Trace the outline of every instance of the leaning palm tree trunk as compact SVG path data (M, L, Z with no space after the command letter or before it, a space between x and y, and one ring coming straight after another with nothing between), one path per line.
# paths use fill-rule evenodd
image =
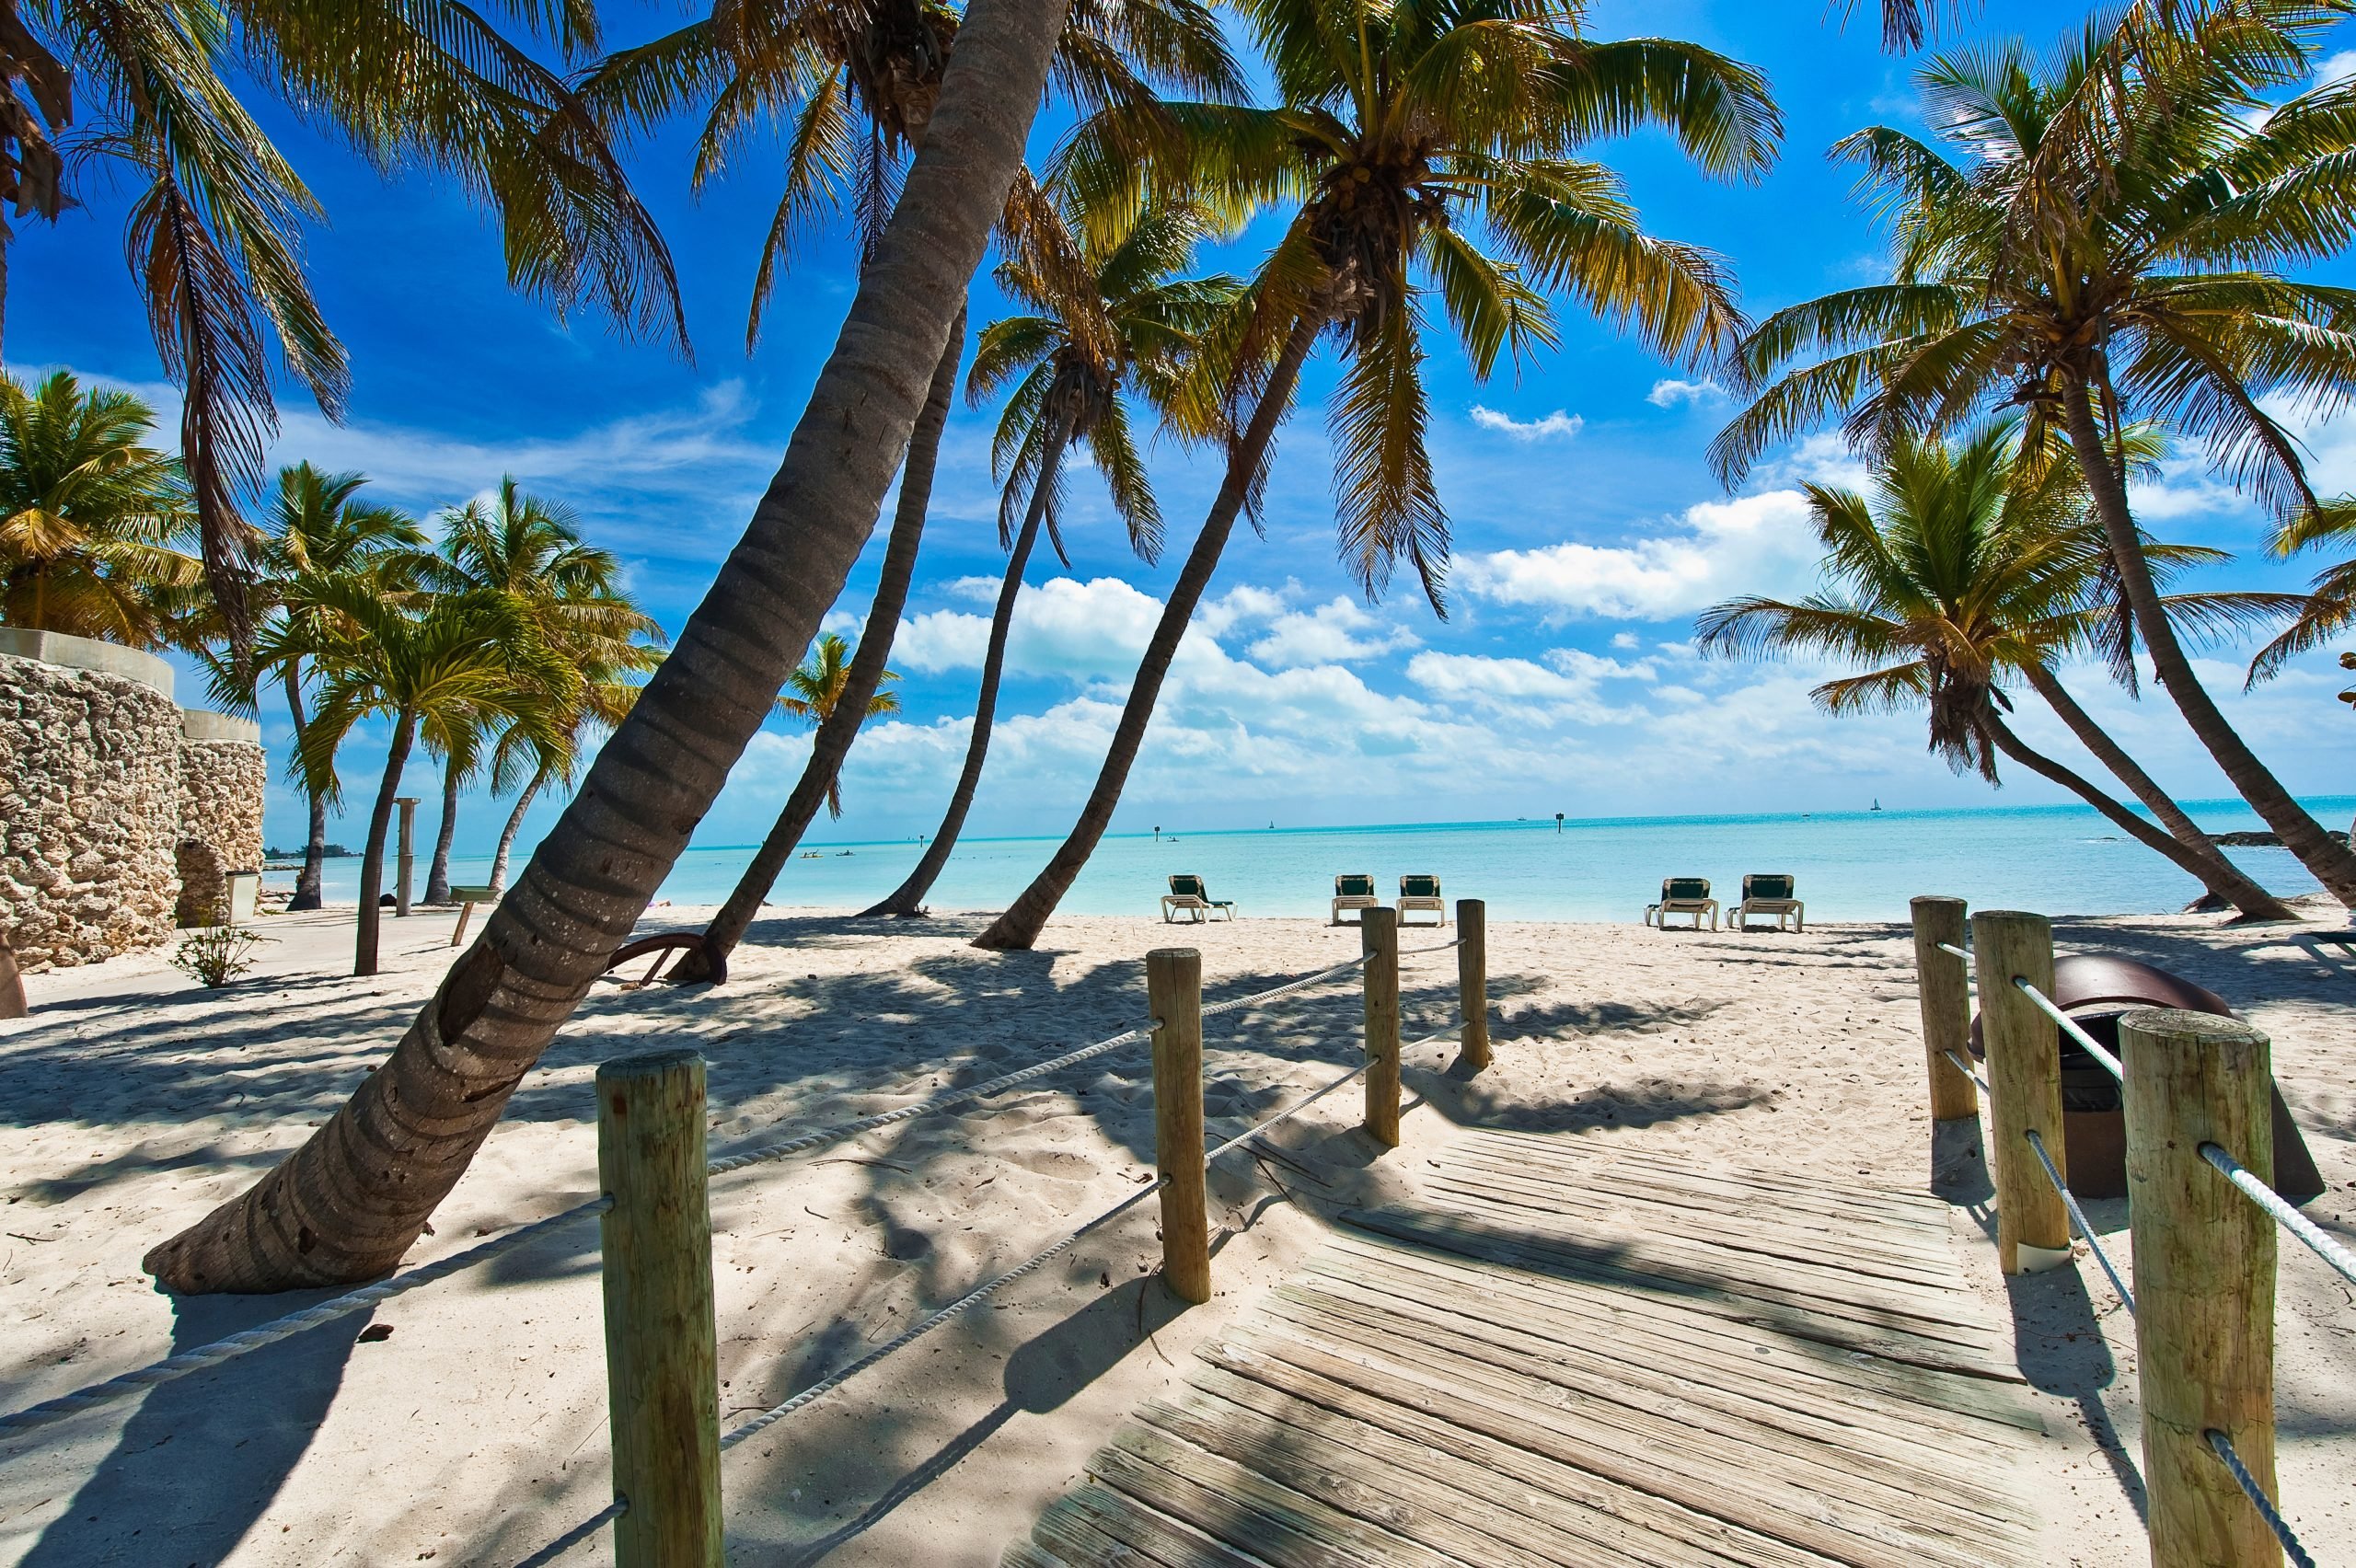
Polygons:
M1293 385L1326 317L1311 309L1298 317L1242 439L1231 453L1226 476L1203 528L1178 577L1143 658L1098 778L1070 835L1011 906L973 940L975 946L988 949L1029 949L1106 831L1158 700L1159 693L1195 610L1210 582L1253 481L1290 398Z
M812 755L788 801L734 889L707 927L702 947L684 954L670 978L681 983L718 980L810 824L823 806L839 810L837 790L840 771L883 677L908 590L924 525L942 434L962 356L964 314L960 310L935 373L923 410L911 437L894 524L874 596L841 692L814 736Z
M2170 622L2142 551L2142 543L2130 511L2126 488L2096 426L2088 388L2082 383L2068 389L2064 398L2071 444L2102 523L2139 631L2161 682L2194 732L2243 798L2328 892L2347 905L2356 909L2356 851L2331 839L2240 738L2200 683Z
M455 755L445 761L444 786L435 847L430 863L423 902L429 905L445 905L451 902L451 884L449 871L461 779L459 761Z
M1060 0L975 0L965 13L932 126L775 477L739 542L629 717L601 749L577 796L388 1057L326 1125L253 1188L147 1254L144 1265L168 1289L265 1292L375 1278L394 1268L497 1121L507 1101L635 924L759 725L865 544L1021 157L1068 6Z
M1997 749L2009 758L2085 800L2121 830L2165 858L2213 892L2217 891L2210 860L2161 830L2062 764L2028 747L1992 710L1986 717L1988 733Z
M385 772L372 813L362 860L353 975L374 975L378 972L379 940L385 855L389 829L403 771L415 732L416 715L404 709L397 719L389 746Z
M1015 539L994 614L966 756L944 817L917 865L903 883L883 901L860 913L860 918L895 915L912 917L922 913L922 901L951 855L977 790L989 743L1011 621L1027 566L1071 431L1069 414L1060 417L1050 431L1023 523Z
M535 774L519 793L499 839L488 882L489 888L494 898L504 889L512 849L529 807L548 777L545 770Z
M2235 866L2211 841L2156 781L2087 714L2048 667L2033 662L2024 670L2028 683L2064 722L2077 739L2153 813L2172 837L2211 863L2211 872L2201 878L2211 895L2237 908L2245 917L2255 920L2295 919L2294 913Z

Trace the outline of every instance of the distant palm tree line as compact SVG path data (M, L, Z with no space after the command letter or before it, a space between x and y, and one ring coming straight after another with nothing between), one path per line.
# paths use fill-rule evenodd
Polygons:
M320 1137L147 1262L175 1289L243 1291L371 1277L394 1265L657 887L811 647L900 475L882 578L859 638L807 666L812 757L737 900L759 904L782 847L840 794L842 761L885 682L963 347L966 291L994 234L1020 313L988 330L975 391L1005 386L1003 630L1038 532L1060 552L1060 454L1088 444L1138 548L1155 548L1143 467L1126 468L1131 411L1224 453L1223 481L1183 561L1077 824L980 945L1029 948L1111 821L1186 628L1261 487L1311 354L1339 360L1330 408L1338 559L1371 599L1404 567L1439 611L1452 529L1426 442L1429 339L1454 339L1477 377L1548 354L1567 306L1744 393L1715 456L1728 484L1784 441L1835 421L1874 474L1871 494L1811 493L1833 581L1817 601L1736 603L1703 621L1717 653L1816 649L1867 667L1822 689L1829 708L1926 704L1934 750L1992 778L2000 757L2075 789L2250 915L2269 900L2164 816L2162 832L2012 731L2009 690L2035 689L2134 794L2156 790L2062 686L2057 667L2089 653L2128 676L2142 660L2229 779L2329 890L2356 907L2356 859L2324 835L2218 712L2190 663L2200 638L2285 616L2253 679L2356 622L2356 568L2327 569L2296 606L2171 590L2208 556L2152 542L2131 514L2133 469L2175 442L2272 511L2283 552L2356 536L2356 507L2313 492L2278 405L2339 406L2356 383L2356 294L2293 278L2356 238L2342 168L2356 144L2356 86L2310 85L2328 9L2286 0L2139 0L2041 62L2010 44L1945 53L1920 73L1941 147L1877 126L1843 141L1892 227L1892 279L1747 321L1723 259L1646 230L1594 142L1657 126L1704 178L1757 179L1781 152L1781 117L1758 70L1676 40L1598 40L1570 0L1238 0L1230 9L1259 62L1233 60L1220 18L1192 0L955 8L938 0L729 2L652 44L598 58L590 3L499 10L584 69L548 74L495 37L450 54L387 31L431 0L274 10L263 0L179 12L177 55L133 61L71 0L41 0L0 150L19 210L54 215L65 168L38 132L58 128L67 77L83 80L146 190L129 221L160 356L187 395L175 512L125 503L120 526L87 518L94 582L155 548L202 561L210 611L156 578L145 636L199 636L236 691L276 677L300 731L306 787L331 792L334 742L372 712L456 778L563 780L589 725L614 724L567 809L397 1050ZM273 241L307 218L309 198L237 111L226 79L285 92L387 165L441 168L505 218L512 280L658 332L676 325L676 291L609 148L698 114L698 181L722 176L763 129L780 133L783 193L757 258L749 333L808 225L846 215L863 252L851 310L747 532L643 686L629 679L652 638L621 630L610 576L523 589L494 560L377 536L341 570L279 570L236 517L269 416L266 333L332 409L342 361ZM204 154L124 84L168 65L243 158L244 205L190 206ZM1186 294L1195 237L1230 240L1265 215L1278 237L1247 278ZM520 520L526 498L502 491L495 534L546 578L572 543ZM1034 117L1055 96L1078 121L1034 178L1022 169ZM1884 35L1906 48L1948 22L1948 7L1888 0ZM54 530L27 525L8 574L60 573ZM396 779L388 771L370 818L371 889ZM606 674L635 701L598 708Z

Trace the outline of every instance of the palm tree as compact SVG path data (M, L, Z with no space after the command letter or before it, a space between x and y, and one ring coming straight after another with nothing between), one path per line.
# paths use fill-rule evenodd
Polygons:
M325 1126L248 1190L146 1254L143 1265L167 1287L183 1292L268 1291L370 1279L394 1269L499 1118L506 1101L627 937L768 712L799 650L806 648L869 536L919 412L922 389L1020 165L1063 21L1062 7L978 1L961 25L958 53L944 79L929 144L914 159L902 197L860 280L847 321L749 525L637 705L598 753L575 799L392 1051Z
M827 632L820 634L809 657L790 674L777 706L781 712L816 725L823 723L845 702L849 694L851 645L838 634ZM901 711L901 703L895 692L879 691L866 697L863 713L869 717ZM830 818L838 819L842 813L838 777L827 781L826 805ZM887 670L883 676L884 683L895 683L900 676Z
M1996 784L1998 753L2081 796L2123 831L2165 857L2251 919L2293 919L2288 908L2230 863L2169 801L2176 834L2155 827L2072 769L2029 747L2006 723L2005 678L2026 677L2096 755L2123 761L2138 789L2166 798L2062 687L2051 663L2095 643L2103 619L2108 539L2088 518L2074 471L2056 454L2021 454L2019 421L1991 421L1951 448L1936 441L1897 441L1877 457L1872 496L1816 483L1804 487L1835 588L1796 603L1751 596L1715 605L1697 619L1700 648L1707 654L1814 653L1877 667L1819 686L1812 695L1829 713L1890 711L1928 705L1932 751ZM2169 597L2171 615L2204 628L2231 628L2263 610L2230 594ZM2218 552L2147 543L2145 556L2165 572Z
M512 475L503 476L492 493L444 514L440 552L420 571L422 586L442 595L497 597L507 601L541 646L567 661L577 671L633 667L642 639L660 644L662 628L633 603L623 589L621 562L609 551L583 543L575 513L565 505L523 492ZM460 790L476 770L488 732L481 725L448 730L429 724L425 736L430 753L445 760L442 811L423 901L431 905L450 903L449 865ZM586 680L575 680L567 692L585 689Z
M261 488L264 448L276 428L272 358L281 358L331 418L339 418L350 375L344 352L313 296L299 259L301 227L323 215L318 202L232 86L259 81L302 115L330 123L386 171L419 166L447 175L502 223L510 282L565 308L590 302L629 330L666 334L684 346L684 321L667 253L596 121L557 70L498 31L490 14L455 0L225 0L216 6L156 0L50 0L21 16L0 44L0 63L13 76L19 53L45 60L70 80L35 75L52 132L76 98L98 122L79 143L86 160L133 187L125 245L164 371L182 390L181 444L213 594L241 665L250 632L243 586L252 533L239 514L238 492ZM577 58L597 45L593 7L511 2L492 8L560 53ZM51 213L74 196L42 185L34 208ZM40 127L23 120L14 129L19 160ZM45 182L56 174L42 153L33 166Z
M1732 371L1757 397L1718 438L1713 460L1730 484L1771 444L1842 414L1854 445L1884 451L1913 432L1952 427L1990 406L2025 407L2035 440L2047 428L2065 435L2106 535L2119 582L2160 683L2235 789L2332 894L2356 907L2356 854L2330 839L2235 732L2200 682L2168 617L2131 509L2120 436L2134 421L2154 421L2217 456L2221 470L2294 530L2319 513L2295 442L2266 407L2269 401L2335 406L2356 390L2356 291L2294 280L2286 271L2337 254L2356 231L2356 211L2338 183L2356 144L2356 94L2344 82L2315 88L2275 109L2264 95L2306 77L2322 30L2338 14L2289 0L2248 0L2239 5L2177 11L2171 31L2145 6L2068 42L2040 67L2014 41L1942 56L1920 72L1930 121L1960 161L1899 130L1876 126L1843 139L1834 153L1857 163L1895 225L1895 281L1829 295L1774 314L1743 341Z
M367 583L346 580L309 580L300 588L305 600L334 613L338 628L314 651L321 672L318 704L306 734L306 767L316 773L331 767L331 756L358 721L374 715L392 723L384 773L371 815L363 857L354 975L377 973L380 898L387 836L406 762L422 729L444 739L502 718L534 728L552 744L560 697L578 674L542 641L517 605L501 594L430 595L405 605L387 598Z
M283 684L294 732L293 772L306 794L309 819L304 862L287 909L295 912L319 908L329 811L341 793L331 755L318 755L307 745L306 658L323 643L330 647L350 631L330 607L302 596L304 583L320 580L355 582L378 594L411 592L427 537L406 513L356 499L366 478L355 472L328 473L304 462L280 468L276 501L263 521L264 536L257 556L260 593L274 612L260 629L252 669L257 679L274 674ZM243 697L232 670L225 670L233 702Z
M1721 266L1705 252L1645 235L1610 169L1575 154L1593 138L1657 122L1709 174L1753 177L1771 161L1781 127L1761 76L1695 45L1666 40L1591 41L1572 6L1510 6L1488 0L1422 7L1371 0L1245 0L1241 8L1273 68L1281 103L1272 110L1195 103L1108 110L1084 130L1064 168L1083 211L1116 213L1155 181L1181 190L1224 219L1271 202L1301 203L1252 286L1253 321L1221 372L1240 415L1224 482L1155 628L1096 783L1071 834L1020 897L975 941L986 948L1028 948L1105 832L1190 617L1208 584L1237 515L1256 492L1270 444L1312 345L1330 332L1346 363L1329 409L1340 557L1371 599L1403 556L1438 609L1449 528L1426 448L1422 330L1434 291L1479 378L1508 350L1518 358L1555 341L1547 291L1565 293L1666 356L1715 353L1733 342L1741 324Z
M530 727L511 723L502 733L491 757L491 775L493 795L516 788L516 797L497 844L487 884L495 898L506 886L511 853L529 808L540 791L551 785L572 786L581 756L591 734L611 732L629 714L644 686L626 677L658 669L663 656L659 648L634 642L618 665L590 663L583 668L583 678L576 699L558 714L552 735L544 736Z
M32 387L0 374L0 617L10 625L122 643L135 648L194 647L202 637L187 594L202 581L200 562L173 546L188 538L191 516L180 467L167 454L144 444L156 421L152 409L130 393L100 389L85 392L72 374L60 371Z
M879 6L835 0L794 0L773 9L718 4L708 17L604 62L584 83L583 95L619 125L645 126L700 105L705 114L692 177L698 188L722 173L741 152L748 132L764 120L782 131L787 148L782 191L760 251L747 323L747 348L757 339L768 296L797 236L847 207L864 256L872 253L886 214L893 211L905 161L922 146L961 22L940 0L890 0ZM683 955L671 978L687 981L715 978L714 955L732 950L839 775L887 663L913 573L966 330L963 310L952 321L923 409L908 445L892 530L847 686L849 698L815 733L806 767L755 859L710 928L703 951ZM1151 81L1227 100L1241 98L1244 86L1214 15L1197 0L1076 0L1063 17L1052 83L1064 97L1087 108L1122 102L1151 111Z
M999 526L1011 555L995 607L967 752L943 819L906 881L862 917L916 916L962 833L987 757L1011 621L1028 560L1043 524L1060 560L1069 565L1057 525L1064 458L1072 444L1084 444L1140 559L1158 560L1162 534L1161 515L1133 438L1124 392L1136 391L1167 419L1176 410L1178 387L1200 339L1237 301L1240 286L1228 278L1176 279L1205 231L1201 213L1183 204L1158 203L1091 225L1043 202L1029 204L1033 219L995 276L1002 292L1035 312L1002 317L984 331L967 386L974 402L1013 382L994 444L994 466L1004 484ZM1180 428L1181 436L1200 437L1209 432Z

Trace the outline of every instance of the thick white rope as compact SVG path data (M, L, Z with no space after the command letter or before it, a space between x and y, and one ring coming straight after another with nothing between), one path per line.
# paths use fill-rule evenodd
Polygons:
M995 1292L1034 1272L1168 1184L1167 1176L1146 1185L1029 1260L990 1280L880 1346L722 1435L719 1447L724 1452L833 1390L860 1373L986 1299Z
M2227 1433L2212 1428L2204 1432L2204 1436L2258 1513L2296 1568L2316 1568L2315 1562L2238 1456Z
M2200 1155L2272 1218L2322 1258L2326 1263L2352 1283L2356 1283L2356 1257L2292 1206L2220 1146L2206 1141L2198 1148Z
M1971 1079L1983 1093L1992 1092L1987 1080L1956 1052L1951 1050L1943 1050L1943 1055L1959 1070Z
M2123 1079L2123 1067L2118 1056L2090 1035L2077 1021L2063 1011L2024 976L2013 976L2013 984L2042 1012L2111 1074L2114 1078Z
M2024 1135L2064 1205L2069 1216L2080 1236L2085 1240L2131 1317L2135 1316L2136 1307L2133 1296L2104 1249L2075 1198L2067 1186L2037 1130L2024 1129Z
M1971 952L1961 947L1940 940L1934 945L1940 950L1968 963L1971 957Z

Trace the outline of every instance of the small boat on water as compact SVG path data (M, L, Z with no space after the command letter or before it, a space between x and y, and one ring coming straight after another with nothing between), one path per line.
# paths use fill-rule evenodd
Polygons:
M1873 812L1880 812L1884 810L1877 797L1869 809Z

